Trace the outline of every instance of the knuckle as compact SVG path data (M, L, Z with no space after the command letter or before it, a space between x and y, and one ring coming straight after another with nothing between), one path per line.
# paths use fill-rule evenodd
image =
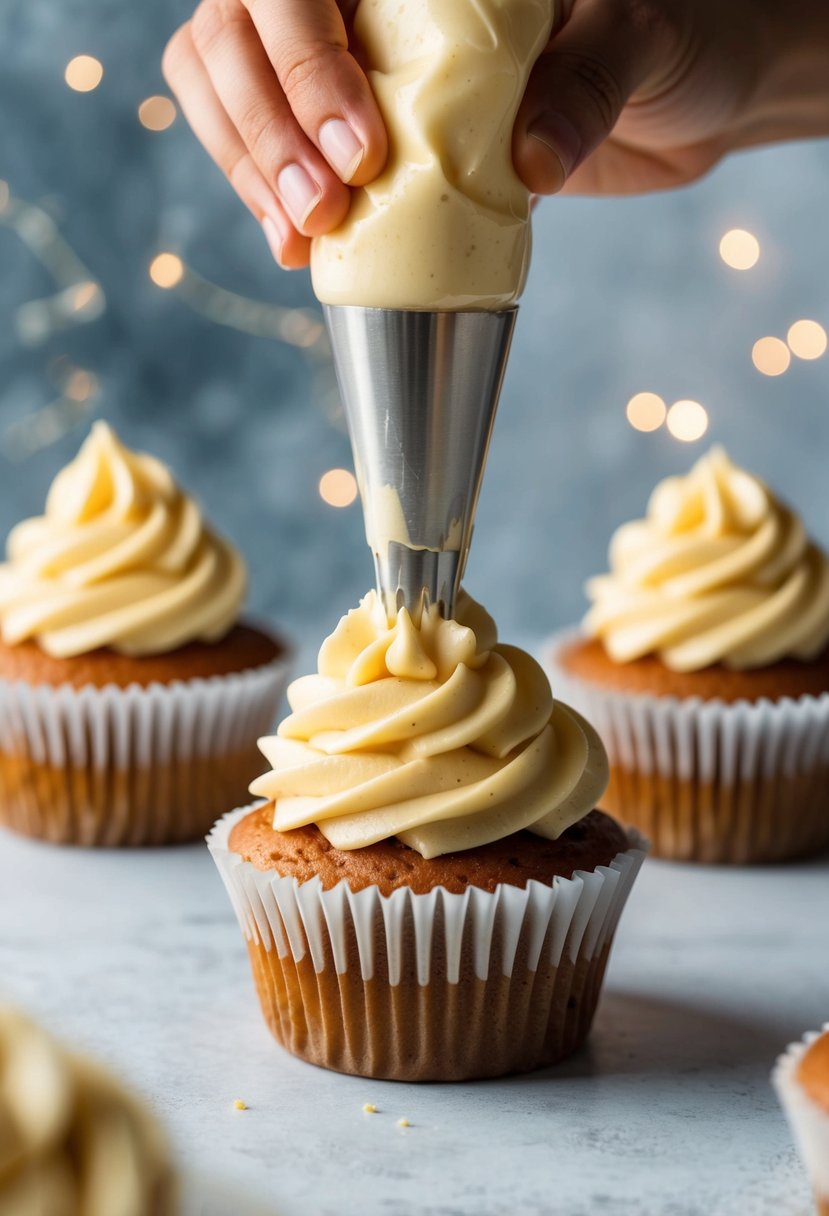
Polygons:
M239 116L239 127L245 143L255 162L262 166L273 166L280 158L280 146L283 141L285 123L271 111L264 108L262 104L254 100L248 106Z
M237 6L225 0L203 0L194 13L190 23L192 40L196 49L202 58L209 55L224 38L230 25L243 23L246 19Z
M331 42L325 41L305 42L300 46L288 44L283 47L277 64L278 76L285 92L290 97L302 97L311 96L320 91L320 84L325 82L330 76L332 55L338 57L343 52L343 48Z
M584 87L603 125L608 128L613 125L621 110L624 101L623 90L615 74L603 60L591 54L583 52L573 56L571 66L574 74Z

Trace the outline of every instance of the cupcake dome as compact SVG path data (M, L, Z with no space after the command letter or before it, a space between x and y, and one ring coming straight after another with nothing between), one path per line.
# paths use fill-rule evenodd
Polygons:
M815 1192L818 1216L829 1216L829 1023L821 1031L807 1034L800 1042L794 1043L778 1061L772 1079L790 1126L799 1152Z
M8 539L8 559L0 570L0 824L58 843L121 845L174 842L201 836L220 810L235 803L258 766L250 734L267 728L273 720L284 680L283 647L273 636L238 621L248 580L242 556L207 525L198 506L179 488L168 469L153 457L126 449L106 424L97 422L76 459L55 478L42 516L19 523Z

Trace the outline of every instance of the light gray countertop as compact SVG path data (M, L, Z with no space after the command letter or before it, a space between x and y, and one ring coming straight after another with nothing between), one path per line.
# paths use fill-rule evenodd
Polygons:
M258 1012L237 923L205 847L113 854L57 849L0 834L0 990L71 1042L101 1056L144 1092L171 1132L190 1182L189 1213L205 1216L376 1216L435 1216L562 1213L566 1216L798 1216L810 1210L808 1189L768 1079L776 1056L788 1042L829 1017L829 863L736 872L647 862L625 913L590 1045L562 1067L529 1076L475 1084L418 1087L338 1076L295 1061L272 1042ZM364 1102L376 1103L378 1114L363 1114ZM402 1115L412 1123L405 1131L395 1125ZM240 1097L250 1109L233 1110Z

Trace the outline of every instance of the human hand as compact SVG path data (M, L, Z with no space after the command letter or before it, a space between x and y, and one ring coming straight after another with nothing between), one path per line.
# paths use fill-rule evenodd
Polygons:
M562 0L549 46L535 66L513 132L513 158L518 173L533 193L625 194L673 187L695 180L730 150L776 139L829 133L829 5L823 0L668 0ZM383 122L364 72L349 50L350 21L358 0L202 0L192 19L176 32L164 53L163 70L197 136L262 225L276 259L287 268L307 265L311 238L335 228L347 214L351 186L367 185L382 169L389 149Z

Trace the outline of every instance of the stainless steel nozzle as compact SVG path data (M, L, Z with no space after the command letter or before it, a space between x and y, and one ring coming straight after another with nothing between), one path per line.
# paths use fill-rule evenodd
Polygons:
M405 605L418 621L424 604L438 604L445 616L453 616L456 596L467 557L482 477L518 308L497 312L418 312L325 305L324 311L349 428L366 524L366 536L374 555L378 589L390 614Z

